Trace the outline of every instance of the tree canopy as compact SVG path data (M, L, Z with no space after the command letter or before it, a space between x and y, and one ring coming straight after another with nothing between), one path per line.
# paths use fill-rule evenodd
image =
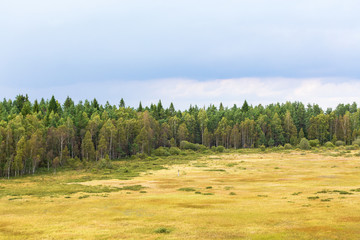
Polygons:
M34 173L39 167L54 168L65 165L75 159L79 161L98 161L103 158L117 159L141 153L150 154L159 147L180 147L180 143L185 141L195 144L201 144L207 147L220 146L227 148L254 148L262 146L270 147L288 144L295 146L304 138L311 140L317 139L321 143L342 141L346 144L352 144L360 135L360 111L355 104L340 104L333 110L329 108L325 111L316 104L306 106L300 102L287 102L283 104L278 103L265 106L260 105L254 106L250 105L245 101L241 108L234 105L231 109L220 104L219 109L214 105L201 108L195 105L184 111L176 110L173 103L167 108L160 102L143 107L140 101L137 109L125 105L125 101L122 98L118 106L108 104L100 105L96 99L76 103L68 96L62 105L53 97L49 100L37 100L30 102L28 96L18 95L13 101L5 99L0 103L0 176L11 176Z

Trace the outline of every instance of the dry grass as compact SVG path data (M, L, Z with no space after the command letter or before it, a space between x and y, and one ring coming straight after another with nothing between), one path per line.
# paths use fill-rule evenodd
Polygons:
M358 239L360 235L360 192L350 190L360 188L360 157L333 157L307 152L304 156L299 152L260 154L228 154L204 157L185 165L173 165L161 170L154 171L150 174L144 174L131 180L100 180L77 182L74 186L80 185L89 188L95 187L98 191L77 192L72 194L36 196L29 195L3 196L0 200L0 238L5 239ZM34 180L41 181L41 177L19 179L1 180L0 188L34 187ZM117 189L141 184L143 192L128 190L101 192L101 189ZM62 172L54 181L63 181L71 175ZM193 191L177 191L181 188L192 188L202 194L197 194ZM225 171L208 171L221 168ZM341 194L342 190L353 194ZM46 192L46 187L51 185L45 185L42 190Z

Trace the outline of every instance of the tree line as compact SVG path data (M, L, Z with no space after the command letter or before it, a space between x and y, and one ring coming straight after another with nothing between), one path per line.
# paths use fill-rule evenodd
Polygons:
M288 144L297 146L302 138L316 139L321 143L342 141L346 144L350 144L360 136L360 111L355 103L351 104L339 104L334 110L330 108L324 110L316 104L306 106L300 102L292 102L252 106L245 101L241 107L235 105L231 108L212 105L205 107L191 106L185 111L176 110L172 102L168 108L163 107L161 102L143 107L140 101L138 108L127 107L122 98L118 106L109 104L101 105L96 99L81 101L76 104L69 96L62 104L53 97L49 100L43 100L30 102L27 95L18 95L14 100L4 99L0 104L0 176L6 177L35 173L39 167L55 169L60 166L64 166L71 161L94 162L104 159L117 159L138 154L150 154L159 147L169 147L174 148L184 146L184 143L200 144L205 147L220 146L227 148L256 148L261 146L270 147Z

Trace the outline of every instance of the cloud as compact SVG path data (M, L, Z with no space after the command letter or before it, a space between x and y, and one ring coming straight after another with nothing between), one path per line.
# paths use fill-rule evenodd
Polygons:
M207 106L211 104L219 105L221 101L226 106L232 107L234 103L240 107L245 100L254 105L260 104L265 105L278 102L283 103L287 101L300 101L305 104L312 103L316 103L325 109L329 107L335 108L339 103L349 103L356 102L360 103L360 95L357 93L360 88L360 80L352 79L309 78L305 79L285 78L255 78L221 79L202 81L194 79L190 79L174 78L175 79L156 79L144 81L118 81L114 80L100 83L93 82L87 83L76 83L53 87L37 87L29 88L7 87L2 87L0 91L1 95L7 98L13 98L18 94L28 94L31 99L49 98L53 95L62 102L68 95L76 101L97 98L97 100L104 104L107 100L112 104L118 104L121 98L124 98L126 104L136 108L141 100L143 105L156 104L160 99L164 106L169 106L170 102L174 103L175 107L182 109L187 109L190 105Z

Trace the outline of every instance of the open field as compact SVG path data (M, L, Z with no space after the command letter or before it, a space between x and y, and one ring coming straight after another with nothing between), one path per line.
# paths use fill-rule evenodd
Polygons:
M359 239L360 233L360 157L326 156L322 153L292 151L274 153L255 153L249 154L231 153L203 156L154 170L148 171L128 180L121 180L112 173L105 177L95 173L68 171L60 172L56 175L48 174L0 181L0 239L7 239Z

